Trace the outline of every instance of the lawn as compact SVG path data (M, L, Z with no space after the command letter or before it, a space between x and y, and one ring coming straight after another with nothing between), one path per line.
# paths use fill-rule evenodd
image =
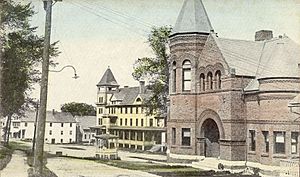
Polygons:
M133 170L137 170L146 172L158 175L164 177L195 177L208 176L229 177L256 177L258 176L253 176L237 174L231 174L231 173L227 171L217 172L210 170L212 171L206 171L195 168L189 167L190 166L173 165L175 166L161 164L153 163L149 161L150 162L134 162L130 161L114 160L97 160L97 162L106 164L112 166Z

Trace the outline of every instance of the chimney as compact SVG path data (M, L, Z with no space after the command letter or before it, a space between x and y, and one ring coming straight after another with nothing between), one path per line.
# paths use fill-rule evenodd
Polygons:
M273 32L270 30L259 30L261 31L257 31L255 34L255 41L260 41L269 40L273 38Z
M141 81L143 80L139 81L140 85L139 93L142 94L140 93L145 93L145 81Z

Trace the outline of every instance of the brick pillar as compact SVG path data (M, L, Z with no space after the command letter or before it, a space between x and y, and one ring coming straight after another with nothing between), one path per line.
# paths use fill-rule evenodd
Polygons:
M144 147L145 143L145 132L143 130L142 135L142 139L143 143L142 150L144 150L145 146Z
M285 144L286 150L285 148L285 153L289 159L290 157L291 159L291 131L286 131Z
M269 157L272 157L274 153L274 137L273 130L270 130L269 133Z

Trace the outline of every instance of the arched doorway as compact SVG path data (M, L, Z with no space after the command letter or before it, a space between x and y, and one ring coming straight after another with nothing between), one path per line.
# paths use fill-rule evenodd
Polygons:
M209 118L203 122L203 123L201 127L201 134L203 135L204 139L204 153L205 157L219 157L220 153L220 147L219 143L220 135L218 127L216 123L213 119Z

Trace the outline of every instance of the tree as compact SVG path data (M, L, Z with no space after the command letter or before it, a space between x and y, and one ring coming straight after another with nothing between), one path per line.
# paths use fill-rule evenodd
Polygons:
M12 115L22 115L23 111L27 107L31 100L29 93L33 88L32 86L39 81L40 75L40 71L36 68L42 60L43 43L44 39L36 34L36 27L32 27L29 23L30 19L34 14L33 10L30 3L23 5L22 4L9 1L3 1L3 10L1 15L5 32L3 36L4 38L2 70L2 78L1 83L2 87L1 92L2 97L1 104L2 112L3 116L7 116L7 119L4 138L7 145L9 140L10 125ZM59 53L55 43L52 44L51 55L53 57L57 56ZM51 62L54 66L55 63Z
M154 53L155 57L146 57L137 59L134 65L134 70L132 74L135 80L147 79L150 82L149 87L152 91L152 95L149 99L145 100L143 104L147 107L147 114L150 115L155 113L158 114L162 114L162 115L167 113L167 103L169 91L169 65L168 42L168 38L171 32L171 27L165 26L160 27L154 27L151 32L148 38L148 42Z
M73 117L77 115L78 116L95 116L96 114L96 108L94 106L84 103L80 103L73 102L69 103L66 103L61 106L61 111L63 112L67 112L71 113Z

